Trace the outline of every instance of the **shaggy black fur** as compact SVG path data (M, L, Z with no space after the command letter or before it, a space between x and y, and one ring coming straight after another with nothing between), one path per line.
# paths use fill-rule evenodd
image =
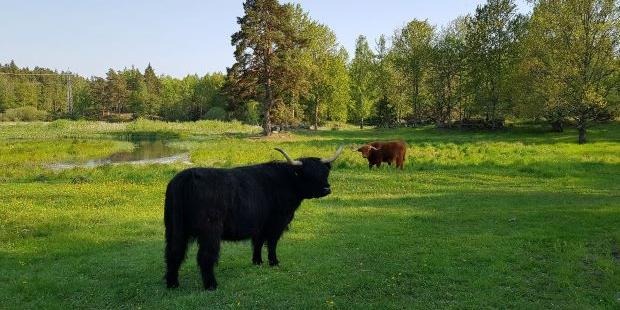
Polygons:
M279 264L276 254L277 243L303 199L324 197L331 192L328 180L331 164L321 162L320 158L301 158L302 166L296 166L283 162L273 162L231 169L193 168L182 171L173 178L168 185L166 193L164 214L166 246L165 255L167 270L165 277L168 288L178 287L178 270L185 257L188 244L191 240L197 240L199 247L197 259L201 272L204 288L208 290L216 290L217 284L214 274L214 266L218 260L221 240L237 241L251 239L253 248L253 264L262 264L261 252L263 245L267 244L269 265L274 266Z

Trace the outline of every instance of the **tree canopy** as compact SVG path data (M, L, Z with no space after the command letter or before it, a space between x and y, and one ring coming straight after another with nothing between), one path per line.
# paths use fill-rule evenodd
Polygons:
M157 75L150 63L142 72L139 68L109 69L105 77L85 77L43 68L21 68L14 63L0 64L0 113L26 108L39 118L52 119L65 117L110 120L120 120L141 117L180 121L207 119L237 119L254 124L262 124L264 135L272 134L272 126L317 128L330 121L389 127L434 124L438 127L500 129L506 120L547 121L553 130L561 130L569 124L579 128L579 142L586 142L586 130L593 122L608 121L618 116L620 97L620 8L617 0L529 0L533 8L529 15L519 13L514 0L488 0L469 15L462 16L439 28L425 20L413 19L392 34L371 38L359 34L353 51L347 52L329 26L316 21L298 4L283 4L276 0L246 0L243 4L244 13L237 21L240 29L231 36L235 60L224 74L191 75L181 78Z

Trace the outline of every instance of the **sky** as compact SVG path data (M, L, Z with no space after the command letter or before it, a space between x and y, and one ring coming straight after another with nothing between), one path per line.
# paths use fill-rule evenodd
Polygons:
M242 0L180 0L176 1L160 0L156 1L136 0L54 0L0 0L0 63L7 63L13 59L19 67L32 67L37 66L74 72L86 76L104 76L109 68L120 69L134 66L143 70L150 62L157 73L179 77L195 73L201 75L211 72L224 72L234 61L230 35L238 30L236 19L243 14ZM414 18L427 19L430 23L441 27L457 17L473 12L485 0L385 0L379 1L357 0L280 0L298 3L316 20L329 26L336 34L340 43L352 54L356 38L361 34L366 35L372 45L381 34L392 35L395 30ZM529 9L523 0L517 0L520 10L525 12Z

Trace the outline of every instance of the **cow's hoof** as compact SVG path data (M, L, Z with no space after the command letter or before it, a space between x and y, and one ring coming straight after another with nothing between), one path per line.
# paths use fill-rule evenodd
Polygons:
M274 261L269 261L269 265L273 267L276 266L278 266L279 265L279 261L277 260L272 260Z
M254 265L262 265L263 263L263 261L261 260L254 260L252 261Z
M169 282L171 281L167 282L167 288L170 289L178 288L179 286L179 285L178 281Z
M204 288L206 289L204 290L211 291L215 291L217 287L217 283L213 283L211 284L205 284Z

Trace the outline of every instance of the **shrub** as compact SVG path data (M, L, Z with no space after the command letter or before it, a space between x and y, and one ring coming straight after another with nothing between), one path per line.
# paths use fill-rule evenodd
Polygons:
M48 113L45 111L39 110L34 107L30 106L25 106L27 107L22 107L10 109L7 109L4 113L0 113L0 121L42 121L48 119Z
M205 118L209 120L225 120L226 118L226 111L221 107L213 107L209 109L205 115Z
M261 118L260 103L256 101L252 100L246 103L246 112L244 116L244 121L248 124L255 125L259 125L260 123Z

